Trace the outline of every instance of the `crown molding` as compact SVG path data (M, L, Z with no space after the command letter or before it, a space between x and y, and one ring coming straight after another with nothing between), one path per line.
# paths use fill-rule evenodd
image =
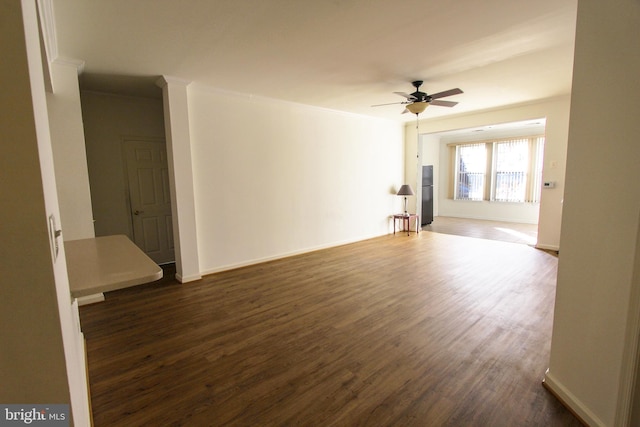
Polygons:
M162 75L156 82L156 85L162 88L171 84L186 86L187 86L192 83L192 81L180 78Z

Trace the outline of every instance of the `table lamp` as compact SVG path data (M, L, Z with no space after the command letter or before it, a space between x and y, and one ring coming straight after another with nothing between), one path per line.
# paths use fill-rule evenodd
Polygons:
M403 185L402 185L397 193L397 195L402 196L404 196L404 214L408 216L407 205L407 196L411 196L415 194L414 193L410 185L406 184L405 184Z

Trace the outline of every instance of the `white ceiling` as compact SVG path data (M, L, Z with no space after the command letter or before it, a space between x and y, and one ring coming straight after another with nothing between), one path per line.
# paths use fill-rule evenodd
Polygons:
M527 102L570 93L577 0L459 0L448 2L436 0L52 0L59 57L85 61L81 84L87 89L149 94L160 90L152 84L161 75L177 77L219 89L396 120L415 120L411 114L400 115L405 106L395 105L371 108L373 104L403 101L394 91L413 93L412 80L425 80L422 91L432 93L459 87L465 92L445 99L460 102L455 108L431 106L419 117L424 119Z

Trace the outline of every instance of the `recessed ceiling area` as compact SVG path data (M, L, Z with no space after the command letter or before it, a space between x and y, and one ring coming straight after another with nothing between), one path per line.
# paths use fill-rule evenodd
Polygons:
M225 91L258 96L398 121L414 120L411 114L401 114L403 105L391 105L372 108L370 105L403 101L394 92L412 93L412 80L425 80L421 90L429 94L459 87L465 92L446 99L459 103L453 108L430 106L419 118L428 119L530 102L571 93L571 85L577 0L522 2L503 0L441 2L433 0L408 0L397 2L382 0L332 0L309 2L285 0L230 0L177 2L170 0L111 0L107 1L52 0L58 57L84 61L84 69L81 81L83 89L156 97L155 79L163 75L178 78Z
M535 119L505 123L496 124L434 133L430 135L436 135L440 137L441 141L449 143L479 141L494 138L525 136L545 135L546 118Z

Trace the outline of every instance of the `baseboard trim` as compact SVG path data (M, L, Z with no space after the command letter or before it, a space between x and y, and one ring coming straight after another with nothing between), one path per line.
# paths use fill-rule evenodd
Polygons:
M293 256L300 255L320 250L332 248L354 243L391 234L390 232L383 234L377 234L366 236L362 236L352 239L348 239L341 241L302 249L285 253L281 253L276 255L253 259L238 263L233 264L229 264L215 268L205 269L201 271L202 276L205 276L221 272L228 271L262 263L287 258Z
M545 250L555 251L559 252L559 248L560 249L558 245L551 245L541 244L537 244L536 243L535 248Z
M585 425L593 427L606 427L606 424L590 411L588 407L583 404L579 399L558 381L547 370L547 371L541 384L552 394L571 412Z
M100 302L102 302L105 300L104 293L97 293L99 294L95 294L79 297L77 299L79 307L80 306L82 306Z
M182 283L186 283L196 281L202 279L202 275L183 276L176 273L175 277L178 282Z

